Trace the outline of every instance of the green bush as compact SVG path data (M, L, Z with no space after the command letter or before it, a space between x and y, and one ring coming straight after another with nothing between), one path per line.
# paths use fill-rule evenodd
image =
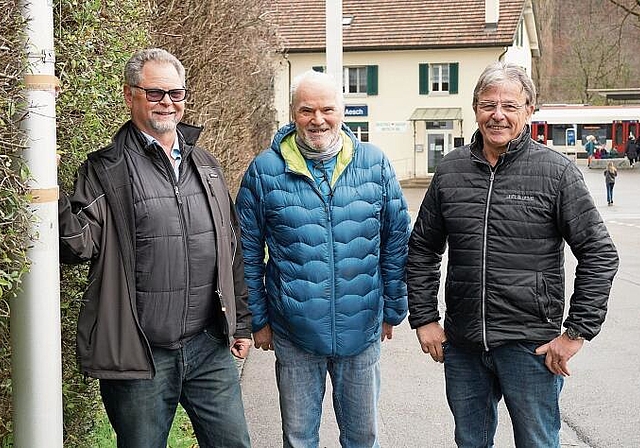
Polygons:
M31 216L28 210L29 200L27 186L28 173L19 156L26 144L24 135L19 128L19 111L23 104L22 87L20 80L25 61L22 54L24 25L17 0L0 0L0 10L3 16L0 22L0 447L9 446L11 442L11 371L9 329L9 301L19 290L21 278L28 268L27 250Z

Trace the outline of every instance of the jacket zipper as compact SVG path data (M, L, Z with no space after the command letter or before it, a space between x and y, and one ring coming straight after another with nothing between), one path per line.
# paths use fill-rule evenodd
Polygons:
M332 346L332 352L334 355L337 351L337 344L335 336L336 331L335 312L335 280L334 257L334 253L333 249L334 239L331 215L332 203L333 194L329 194L329 203L325 203L325 207L327 215L329 236L329 262L331 277L331 298L330 302L331 306Z
M496 167L490 167L490 182L488 191L484 216L483 231L482 256L482 288L481 297L482 339L485 351L489 350L487 338L486 307L486 273L487 269L486 264L487 257L488 223L490 205L493 187L494 183Z
M189 306L189 294L190 276L189 255L189 251L186 232L186 224L183 209L183 202L178 184L173 167L168 157L158 145L158 150L165 166L166 171L169 177L171 185L172 185L178 208L179 221L181 230L181 234L185 256L185 290L184 303L185 305L182 317L181 330L183 336L186 331L187 314Z
M549 294L548 289L547 282L541 272L540 277L542 285L543 293L543 297L540 302L542 309L542 317L546 323L550 323L554 323L553 322L549 315L551 306L551 298Z
M223 228L225 226L223 214L216 194L212 178L218 178L217 174L214 170L208 173L202 173L201 175L206 178L206 182L208 183L211 195L213 198L211 202L214 202L220 216L220 223ZM220 287L220 265L218 262L217 285L216 291L220 304L221 310L223 314L224 328L223 330L225 335L229 336L228 322L226 314L226 306L224 302L224 297ZM237 240L237 236L233 226L230 222L229 227L231 231L234 242L234 247L241 243ZM232 254L232 266L234 262L237 250L234 250ZM224 243L220 241L216 241L216 245ZM216 230L216 236L218 233Z
M334 241L332 226L331 212L333 195L333 188L329 180L327 180L330 189L329 202L326 201L324 196L316 183L314 178L310 178L303 173L297 171L291 170L291 172L300 176L305 179L320 198L324 202L325 211L327 216L329 237L329 266L333 267L334 261L333 245ZM332 353L335 354L337 349L336 346L337 344L335 336L336 327L335 316L335 271L332 267L330 281L331 283L330 301L331 313L331 323L332 345Z

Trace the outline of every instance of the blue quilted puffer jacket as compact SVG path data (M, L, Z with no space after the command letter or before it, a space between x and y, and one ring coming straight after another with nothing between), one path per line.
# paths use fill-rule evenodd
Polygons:
M382 320L396 326L405 318L407 311L405 268L410 221L405 200L394 172L383 152L370 144L359 142L346 126L342 127L344 145L338 156L331 182L332 194L326 197L318 189L304 159L295 145L295 125L289 124L278 131L271 146L254 159L244 176L236 204L240 216L245 273L249 289L249 306L253 316L253 331L257 332L269 323L273 331L310 353L329 356L350 356L360 353L381 336Z

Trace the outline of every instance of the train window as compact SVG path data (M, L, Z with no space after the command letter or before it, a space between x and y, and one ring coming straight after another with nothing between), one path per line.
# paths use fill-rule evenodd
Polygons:
M550 130L551 138L555 146L556 145L563 146L567 144L566 139L566 130L570 128L573 129L574 127L573 125L561 124L555 124L550 126Z
M594 135L597 139L596 143L602 145L606 144L607 140L611 138L611 124L578 124L578 135L580 135L582 139L582 144L586 144L586 137L589 135Z

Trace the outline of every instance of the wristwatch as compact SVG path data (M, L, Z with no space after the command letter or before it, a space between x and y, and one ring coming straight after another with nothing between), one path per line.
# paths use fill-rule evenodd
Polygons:
M572 327L567 327L565 333L569 339L574 340L584 340L584 338L579 331Z

